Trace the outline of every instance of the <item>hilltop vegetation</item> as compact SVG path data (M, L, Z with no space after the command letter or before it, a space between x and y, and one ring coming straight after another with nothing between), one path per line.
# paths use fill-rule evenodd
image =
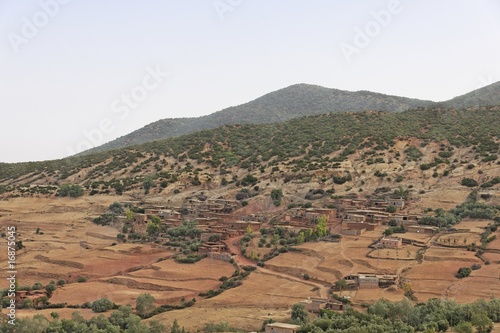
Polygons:
M173 118L159 120L129 134L98 147L91 149L86 153L126 147L156 140L184 135L203 130L216 128L224 125L245 124L256 124L281 122L300 117L335 112L351 111L356 112L371 110L399 112L418 107L428 106L433 102L387 95L365 91L352 92L305 84L296 84L267 94L248 103L227 108L209 115L195 118Z
M396 113L384 112L338 113L294 119L284 123L253 125L232 125L175 138L147 143L131 148L110 151L52 161L9 164L0 164L0 192L13 191L15 185L29 184L48 185L75 183L85 185L88 190L105 189L115 191L119 194L136 187L149 187L153 184L160 185L164 188L181 180L188 184L197 185L231 173L229 169L236 167L243 172L252 173L258 178L264 171L272 173L290 171L297 177L304 177L315 171L332 171L339 170L343 161L354 159L366 167L397 160L403 168L409 162L417 162L421 170L436 169L444 165L448 169L442 175L448 175L459 163L466 163L472 167L476 164L496 163L499 149L500 125L500 107L483 107L474 109L459 110L439 109L420 109ZM335 183L340 184L353 180L351 175L341 174L334 179ZM439 143L439 149L423 156L422 152L432 143ZM396 141L407 140L405 151L400 151L395 147ZM488 181L483 187L493 186L497 183L495 178ZM459 148L463 159L457 160L454 152ZM374 175L382 179L387 175L379 171ZM225 181L237 181L229 178Z
M159 120L129 134L98 147L88 150L85 154L112 149L122 148L162 139L184 135L203 130L216 128L225 125L274 123L281 122L300 117L340 112L360 112L372 110L378 111L399 112L420 107L434 107L460 109L471 107L500 105L500 82L498 82L444 102L439 103L364 91L353 92L327 88L315 85L301 84L293 85L265 95L251 102L241 105L227 108L209 115L196 118L173 118Z

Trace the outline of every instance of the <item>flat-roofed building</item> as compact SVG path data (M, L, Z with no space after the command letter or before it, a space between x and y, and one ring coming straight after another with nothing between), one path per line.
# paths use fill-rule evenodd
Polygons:
M296 333L300 327L299 325L290 324L284 323L273 323L271 324L267 324L265 328L265 333Z

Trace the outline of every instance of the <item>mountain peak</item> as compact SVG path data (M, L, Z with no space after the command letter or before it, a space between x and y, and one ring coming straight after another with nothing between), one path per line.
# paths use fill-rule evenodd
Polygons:
M371 110L378 111L401 112L413 108L434 106L456 108L466 108L474 106L500 105L500 81L445 102L436 103L429 101L389 95L362 90L358 91L350 91L328 88L316 84L299 83L271 92L242 105L233 106L205 116L189 118L171 118L159 120L131 133L99 147L94 148L84 153L88 153L126 147L156 140L183 135L226 125L243 124L255 124L281 122L299 117L338 112L359 112Z

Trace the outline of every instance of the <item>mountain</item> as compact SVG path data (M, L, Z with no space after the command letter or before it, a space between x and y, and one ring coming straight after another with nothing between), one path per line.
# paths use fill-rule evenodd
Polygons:
M209 115L193 118L171 118L159 120L131 133L105 144L87 151L82 154L125 147L166 138L179 136L225 125L240 124L256 124L281 122L300 117L335 112L342 112L347 111L358 112L370 110L400 112L413 108L429 106L434 102L387 95L365 91L352 92L327 88L315 85L297 84L269 93L250 102L237 106L227 108Z
M465 108L477 106L487 106L500 105L500 81L489 85L475 90L466 94L459 96L447 101L442 103L443 106L451 108Z
M394 179L406 179L427 188L452 177L463 177L466 167L480 184L499 176L497 163L500 145L500 106L460 109L420 109L398 112L385 112L373 111L324 114L293 119L285 122L262 124L230 125L173 138L154 141L131 147L52 161L9 164L0 164L0 192L38 193L35 185L50 185L54 191L61 184L81 184L94 193L106 194L115 189L120 191L137 191L149 177L155 183L155 191L171 192L178 189L190 191L200 185L207 189L219 187L222 181L245 181L245 176L252 174L260 180L272 181L298 178L333 179L362 189L364 182L375 181L377 187L394 186Z

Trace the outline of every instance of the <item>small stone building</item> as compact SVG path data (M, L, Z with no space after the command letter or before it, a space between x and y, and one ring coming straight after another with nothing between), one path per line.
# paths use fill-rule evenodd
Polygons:
M265 328L265 333L296 333L300 327L299 325L290 324L284 323L273 323L271 324L267 324Z
M380 246L383 248L393 249L397 249L402 247L402 239L397 237L383 237L380 241Z

